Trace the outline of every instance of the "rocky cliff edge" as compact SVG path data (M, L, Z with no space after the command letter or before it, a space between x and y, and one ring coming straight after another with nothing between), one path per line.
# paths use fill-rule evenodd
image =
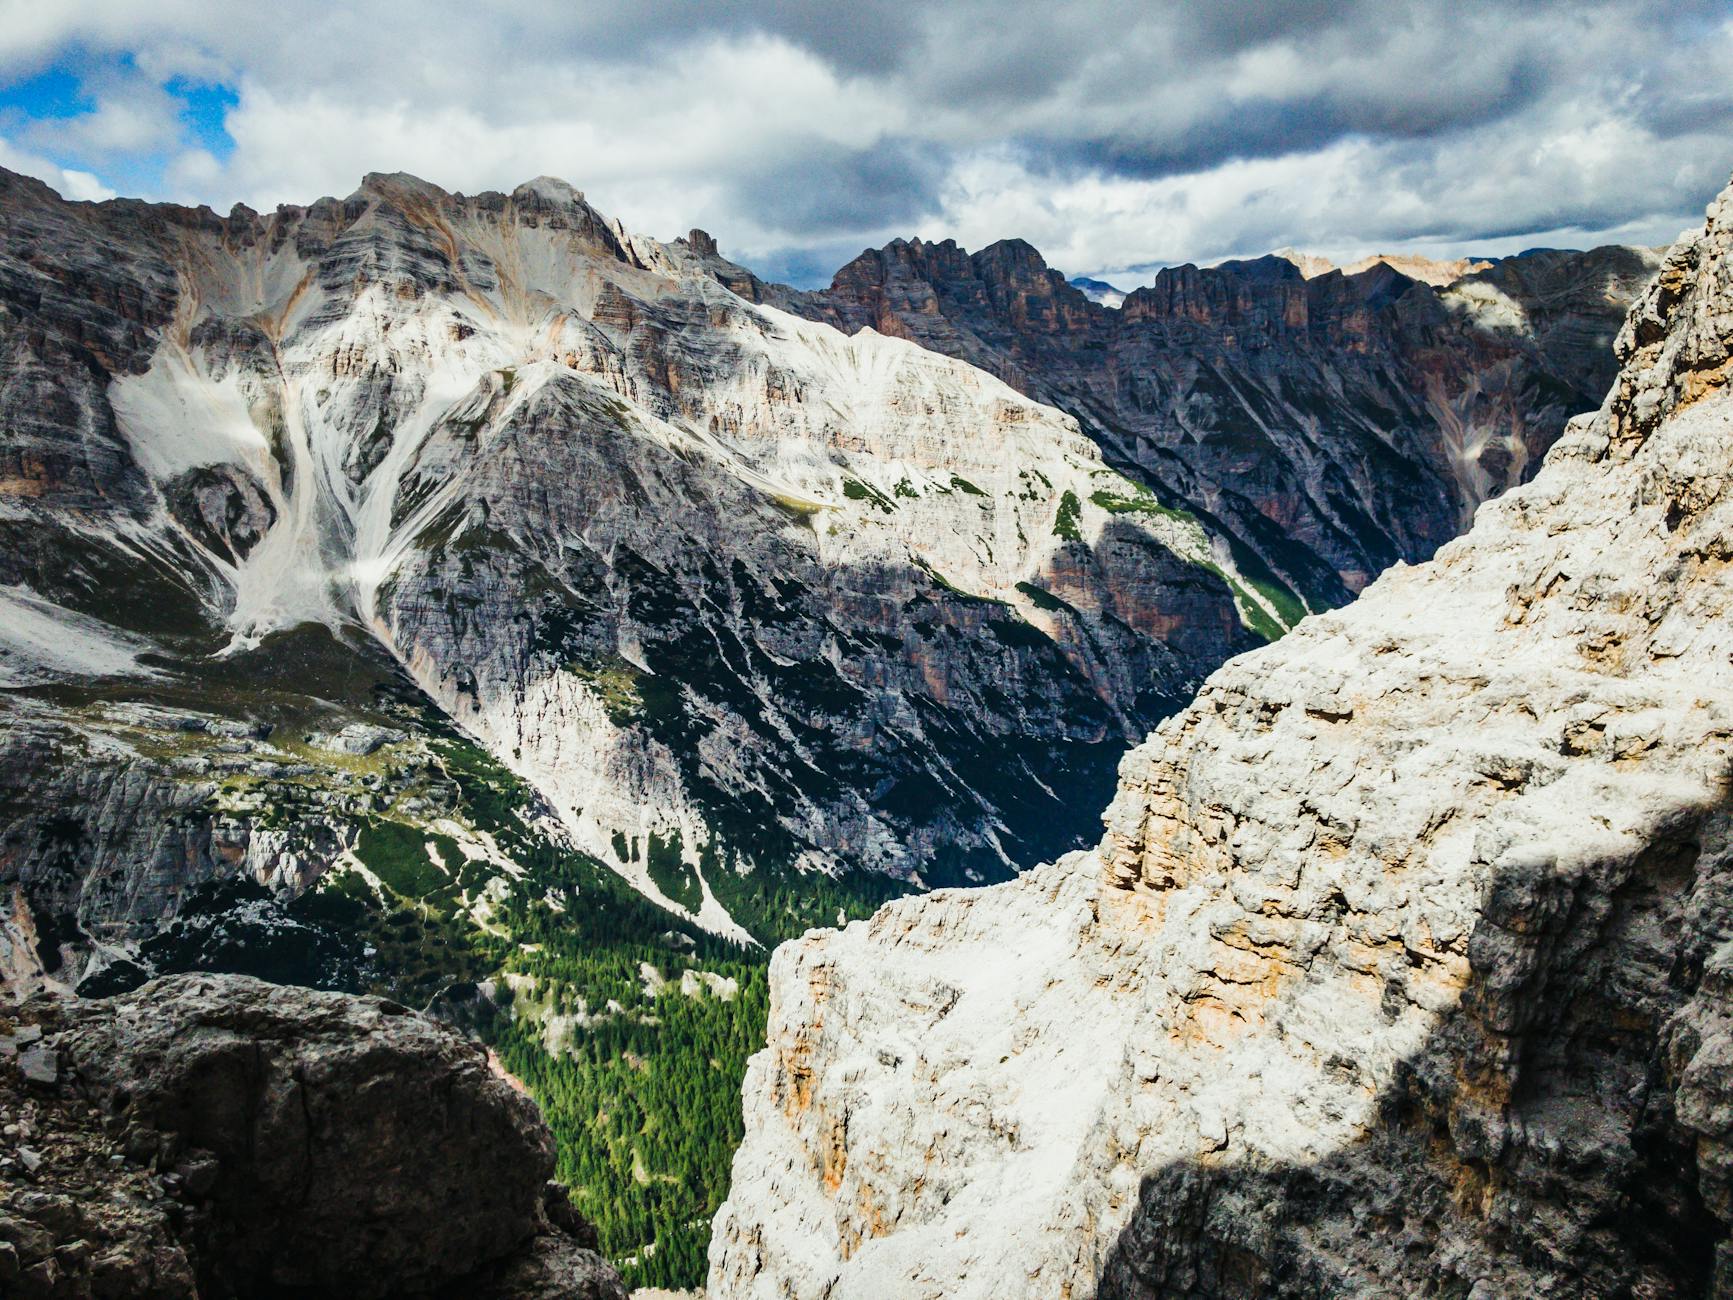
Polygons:
M712 1243L710 1294L733 1297L1083 1297L1731 1295L1733 886L1727 781L1733 722L1733 506L1725 490L1733 475L1733 191L1711 206L1706 229L1677 243L1619 335L1620 377L1600 412L1574 420L1536 481L1480 508L1473 531L1423 566L1393 569L1349 609L1308 620L1280 643L1232 661L1125 761L1102 844L1004 886L895 903L841 933L808 935L775 956L769 1043L748 1071L745 1139Z
M0 1018L0 1291L10 1298L193 1300L198 1297L333 1295L362 1300L417 1296L487 1300L625 1300L626 1291L555 1183L553 1142L533 1102L491 1069L483 1049L388 1000L281 987L243 976L166 977L113 1000L78 1000L42 995Z

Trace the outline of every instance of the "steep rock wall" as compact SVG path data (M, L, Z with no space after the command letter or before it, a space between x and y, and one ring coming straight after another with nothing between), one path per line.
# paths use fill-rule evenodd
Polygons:
M742 299L717 281L711 242L661 244L623 231L562 182L541 178L508 194L452 195L407 175L371 175L354 195L264 214L131 203L68 204L33 180L0 173L0 686L21 692L0 769L0 878L91 927L166 916L179 892L244 857L252 874L293 886L341 850L337 836L303 857L244 826L225 849L209 808L220 785L140 752L91 702L223 695L243 722L261 707L230 668L267 660L308 625L381 646L441 708L546 797L577 847L610 863L645 894L736 938L723 872L864 869L933 883L996 878L1084 841L1090 828L1061 790L1108 791L1120 747L1178 705L1210 666L1279 627L1279 615L1197 528L1144 502L1071 421L964 363L873 333L854 336ZM81 836L128 884L100 897L71 875L44 882L56 843ZM315 702L342 688L312 662L291 687ZM656 880L647 865L653 836L679 860ZM133 836L116 809L162 829Z
M1243 560L1299 593L1313 609L1342 603L1392 562L1422 560L1463 529L1477 504L1530 477L1570 415L1597 403L1613 377L1612 335L1659 262L1654 249L1607 247L1585 252L1546 251L1460 269L1466 274L1424 282L1432 269L1380 259L1309 275L1285 253L1212 267L1172 266L1110 308L1068 283L1022 240L1005 240L971 254L951 242L898 241L849 262L825 291L797 294L762 285L766 297L846 329L872 328L969 361L1076 416L1112 462L1200 516Z
M1676 245L1618 337L1621 374L1600 413L1575 420L1534 482L1480 508L1473 531L1418 568L1394 567L1350 608L1309 620L1277 645L1234 660L1125 761L1101 846L994 889L892 903L867 922L788 944L774 958L770 1043L748 1073L746 1136L712 1242L711 1294L732 1297L1244 1296L1733 1294L1728 1252L1727 991L1733 946L1733 858L1728 781L1733 745L1732 503L1733 193L1713 205L1704 234Z

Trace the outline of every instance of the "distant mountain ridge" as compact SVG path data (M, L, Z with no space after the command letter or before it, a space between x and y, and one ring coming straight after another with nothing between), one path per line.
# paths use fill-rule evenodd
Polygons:
M1168 267L1113 309L1092 300L1021 240L1002 241L972 254L950 241L897 240L844 266L826 291L801 292L756 283L739 289L851 332L868 327L968 361L1076 417L1110 463L1151 487L1165 503L1194 512L1243 570L1312 610L1342 603L1392 562L1422 560L1465 527L1476 505L1530 475L1570 415L1593 406L1614 374L1610 343L1624 312L1659 264L1654 250L1616 247L1508 258L1440 288L1407 275L1382 258L1351 274L1333 268L1308 276L1284 254L1204 268Z
M1107 307L1116 308L1122 305L1127 294L1106 281L1079 276L1071 278L1068 283L1082 292L1092 301Z
M1282 248L1272 255L1292 262L1309 279L1334 271L1353 276L1382 264L1418 281L1442 288L1468 275L1487 270L1495 264L1494 260L1477 258L1433 259L1415 254L1374 253L1345 264L1338 264L1325 257L1304 253L1291 248Z
M0 774L11 791L0 862L74 948L148 932L191 886L238 866L293 893L359 850L348 804L312 808L304 825L272 802L252 814L206 768L179 773L138 705L222 697L259 770L334 761L281 751L256 699L233 696L235 666L321 635L296 689L328 702L350 697L323 673L383 682L396 671L541 797L571 842L676 914L746 939L723 897L754 881L860 870L929 883L1003 877L1087 832L1066 793L1079 784L1104 792L1123 746L1175 708L1214 662L1281 630L1281 617L1186 518L1157 510L1064 418L969 365L891 338L856 336L735 297L706 235L662 245L624 231L565 183L543 177L507 194L455 196L408 175L371 175L354 194L260 216L135 203L67 204L38 182L0 174L0 603L0 680L14 689ZM126 815L91 792L92 765L72 758L87 743L137 787ZM72 826L91 849L74 878L45 869ZM421 836L438 817L382 798L373 816ZM60 690L96 682L121 713L68 709ZM365 708L300 726L311 735L387 724Z

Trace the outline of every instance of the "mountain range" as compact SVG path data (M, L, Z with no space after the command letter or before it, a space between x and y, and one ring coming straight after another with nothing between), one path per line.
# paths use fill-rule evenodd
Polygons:
M765 1013L763 951L779 940L867 913L896 893L1001 880L1089 845L1126 749L1179 712L1220 664L1351 598L1390 565L1425 561L1496 495L1530 477L1573 413L1596 404L1617 373L1611 336L1660 263L1651 250L1614 248L1509 258L1438 286L1389 264L1309 274L1287 257L1167 270L1115 307L1090 299L1018 240L981 250L901 240L856 258L821 292L769 284L725 259L704 231L664 243L630 233L556 179L465 197L405 175L370 175L353 195L263 214L129 202L68 203L37 181L0 172L0 968L9 986L114 994L167 971L217 969L390 995L481 1031L549 1109L568 1180L636 1281L691 1280L738 1132L733 1094ZM688 1124L699 1147L654 1144L623 1106L592 1135L595 1089L634 1089L643 1114ZM581 1048L611 1034L661 1063L633 1073ZM704 1115L670 1084L701 1074Z
M786 943L773 961L770 1033L745 1076L746 1134L712 1241L710 1297L1100 1296L1103 1300L1347 1296L1722 1296L1732 1293L1733 1011L1733 653L1726 563L1733 554L1733 188L1670 251L1615 340L1619 369L1600 408L1573 419L1533 480L1480 507L1473 528L1423 564L1389 569L1349 607L1309 618L1281 641L1230 661L1126 759L1099 844L999 886L892 901L869 920Z

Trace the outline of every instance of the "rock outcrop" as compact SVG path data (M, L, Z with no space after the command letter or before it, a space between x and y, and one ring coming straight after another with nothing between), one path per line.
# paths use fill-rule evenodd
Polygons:
M1670 253L1618 336L1621 372L1599 413L1574 420L1533 482L1479 508L1473 530L1419 567L1396 566L1347 609L1309 619L1280 643L1234 660L1124 761L1102 844L1000 887L890 903L869 921L785 945L773 960L770 1042L746 1083L746 1136L712 1241L710 1294L733 1297L1115 1297L1732 1295L1728 1003L1733 962L1733 584L1733 390L1733 190Z
M763 286L767 297L849 331L869 327L969 361L1075 416L1114 465L1153 487L1167 504L1190 509L1231 549L1244 572L1290 590L1314 610L1341 604L1392 562L1421 560L1462 531L1478 504L1530 476L1570 415L1598 404L1615 372L1610 344L1626 309L1656 270L1656 251L1612 246L1585 253L1543 251L1498 262L1446 264L1378 256L1339 270L1289 252L1202 269L1189 265L1165 269L1147 286L1123 295L1066 282L1028 243L1010 239L971 254L951 242L897 241L847 264L826 291L798 295Z
M7 1112L5 1193L0 1193L0 1281L17 1297L340 1295L365 1300L420 1296L625 1300L617 1274L597 1256L555 1184L552 1140L533 1102L489 1070L484 1050L391 1002L273 986L241 976L184 976L159 980L113 1000L35 999L0 1041L18 1053L0 1083ZM24 1068L24 1049L42 1058L34 1073Z

